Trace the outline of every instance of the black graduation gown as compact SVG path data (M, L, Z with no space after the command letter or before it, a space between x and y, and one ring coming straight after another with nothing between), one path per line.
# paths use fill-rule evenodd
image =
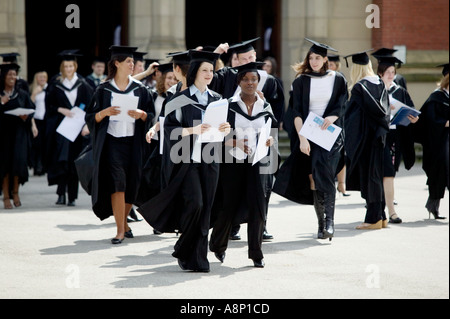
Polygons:
M112 216L111 195L108 183L108 173L105 168L103 154L109 123L109 118L105 118L100 123L96 123L95 116L98 112L111 107L112 97L112 93L123 94L127 94L133 92L135 96L139 97L139 102L138 109L145 111L147 114L147 121L137 120L135 124L135 130L133 141L132 153L130 154L132 167L130 180L136 181L131 185L127 185L127 192L132 197L136 197L139 189L143 166L144 156L144 149L146 145L145 135L151 126L154 115L154 103L149 91L141 82L135 81L123 92L118 90L108 81L98 87L90 104L86 110L86 122L91 133L94 166L93 171L85 172L77 172L80 174L92 174L92 207L95 214L102 221Z
M276 170L272 169L268 172L260 172L266 166L263 162L270 162L270 156L253 166L251 157L242 162L236 160L229 152L233 148L224 145L229 139L236 139L235 134L229 134L223 144L223 163L221 164L219 182L210 224L214 229L211 237L210 246L211 252L222 253L227 249L229 236L232 226L248 223L248 231L249 259L263 259L261 247L263 230L267 218L268 198L271 192L272 184L272 177L269 173ZM269 104L265 103L262 112L254 116L250 116L244 113L238 103L231 100L228 116L228 121L231 125L232 131L236 130L236 115L239 114L248 120L253 121L263 116L265 122L272 118L272 129L277 132L278 123ZM271 134L276 140L278 134ZM238 129L246 130L245 126Z
M177 119L175 110L171 112L167 109L164 128L165 132L163 160L164 164L162 174L168 177L170 176L168 186L159 194L148 202L141 206L138 210L147 222L155 229L165 233L181 232L182 233L175 246L173 256L180 261L185 269L197 271L204 271L209 270L209 263L207 258L210 217L219 177L219 160L215 158L220 154L221 143L204 144L201 146L202 154L201 162L197 163L191 160L196 136L181 137L182 128L193 127L199 124L202 118L202 111L206 110L206 106L189 104L181 107L181 122ZM212 95L208 95L208 104L222 98L219 94L211 91ZM189 89L179 93L197 102L196 96L190 96ZM212 157L211 163L205 162L204 156L208 150Z
M8 111L19 108L34 109L35 107L30 98L27 92L16 87L9 101L4 105L0 105L0 149L1 153L0 160L0 182L7 174L11 177L10 182L14 176L19 177L19 183L23 185L27 182L29 177L28 168L30 162L31 142L32 138L31 133L31 123L32 115L25 121L16 116L4 114Z
M345 116L344 121L346 134L345 143L345 148L347 156L347 189L354 191L361 191L361 196L369 203L384 203L383 174L383 158L386 136L389 131L390 113L389 96L384 84L380 79L378 85L366 79L363 79L354 86L351 93L351 97L346 106Z
M417 141L423 145L423 168L428 178L427 184L429 187L430 198L436 200L444 198L445 192L445 188L449 186L449 128L445 126L449 119L449 94L445 91L439 89L432 93L421 109L421 114L418 122L415 127L415 137Z
M206 110L206 107L199 104L189 105L181 106L182 118L181 124L177 119L175 110L171 110L166 116L164 128L165 132L164 147L162 158L161 176L162 186L161 193L147 202L140 206L138 210L145 219L151 226L160 231L166 233L174 233L183 232L180 226L180 213L182 209L182 203L177 199L184 179L191 167L197 165L201 165L206 167L210 167L213 172L217 169L217 176L211 176L212 181L218 179L218 169L219 164L215 163L209 164L204 163L196 164L191 160L193 150L194 140L194 136L188 136L181 139L181 132L180 128L194 126L194 120L199 121L201 118L201 109ZM178 154L183 156L177 159L178 163L174 163L171 152L172 148L176 149L182 145L190 145L188 152L180 148ZM172 98L172 102L179 96L184 95L194 101L198 101L195 96L190 96L189 89L176 94ZM210 210L211 212L212 201L209 208L205 207L204 219L207 217L206 230L207 233L209 229ZM213 96L209 96L209 103L219 100L222 96L212 91ZM214 191L217 187L217 181L212 183L207 180L202 180L202 185L210 185ZM217 146L215 149L221 149L220 143L211 143ZM173 131L175 135L173 139L169 138ZM214 199L215 192L210 198ZM203 150L206 145L202 145Z
M60 178L66 175L74 170L76 175L76 169L72 167L74 162L80 154L83 149L88 143L80 134L73 143L58 133L56 131L60 124L64 120L65 116L58 112L58 108L65 108L70 110L74 107L79 107L82 103L86 106L90 104L93 94L93 90L87 82L83 79L79 78L73 87L69 90L59 81L54 82L49 88L46 97L46 113L45 117L46 125L46 157L45 164L47 172L48 186L56 185L60 182ZM73 107L67 98L65 91L72 91L78 90L77 98Z
M277 175L273 191L283 197L299 204L313 205L313 193L311 189L309 175L312 174L316 185L316 189L324 193L333 194L335 190L334 178L338 172L338 166L343 146L343 139L342 135L338 139L330 152L325 150L311 142L311 158L300 152L300 142L293 123L289 123L293 130L291 136L292 153L281 167ZM310 75L302 75L293 82L291 122L298 116L305 122L309 114L309 105L311 82L311 77L319 75L312 74ZM342 121L345 103L347 99L347 80L337 71L332 95L323 117L336 116L339 118L334 124L342 128Z
M406 170L410 170L414 166L416 158L415 153L414 137L413 132L414 124L410 124L409 126L403 126L397 125L395 129L391 129L388 134L385 152L385 157L387 161L394 161L393 165L389 163L394 168L394 172L389 172L390 174L394 173L394 176L384 176L389 177L395 177L395 172L398 172L403 159ZM410 107L414 108L414 104L409 94L402 86L394 85L389 89L389 93L392 97Z
M160 154L160 140L161 136L159 131L158 134L158 140L152 140L151 144L146 144L145 149L145 156L144 165L141 183L137 198L134 204L138 207L156 196L161 190L161 165L162 157ZM162 109L159 117L164 117L164 111L166 103L170 100L174 93L173 91L167 91L163 96L164 100ZM156 101L158 94L154 89L152 93L153 100Z

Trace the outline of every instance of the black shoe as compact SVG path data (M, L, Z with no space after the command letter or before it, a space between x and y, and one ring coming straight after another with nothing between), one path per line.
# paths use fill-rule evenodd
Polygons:
M392 214L394 215L390 216L389 221L390 223L395 224L401 224L402 222L402 218L401 220L397 214ZM394 218L392 217L397 216Z
M433 215L435 220L445 220L448 218L439 215L439 212L436 211L436 212L429 211L429 219L431 219L431 215Z
M259 268L264 268L265 266L264 260L262 259L255 259L253 260L254 264L254 267Z
M144 219L139 218L136 213L134 209L132 208L128 217L127 216L127 220L129 223L134 222L140 222Z
M129 231L125 232L125 238L133 239L134 237L134 236L131 229Z
M155 229L153 231L154 236L155 235L162 235L163 233Z
M232 232L230 236L230 240L237 241L241 240L241 236L240 236L239 232Z
M226 253L225 252L223 253L215 253L215 257L222 263L224 263L225 257L226 257Z
M57 202L54 204L59 205L66 205L66 196L64 195L59 195Z
M272 240L274 239L273 235L269 234L266 229L263 234L263 240Z
M125 240L123 239L113 238L111 241L111 242L113 245L117 245L122 244L122 242Z
M75 201L71 201L66 205L69 207L75 207L76 206Z

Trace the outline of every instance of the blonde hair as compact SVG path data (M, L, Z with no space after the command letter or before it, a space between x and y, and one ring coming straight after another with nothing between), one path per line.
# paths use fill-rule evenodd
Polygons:
M45 71L41 71L43 72L39 72L35 73L33 81L30 87L30 92L33 92L36 87L38 86L38 82L37 80L38 76L42 74L46 76L47 78L47 82L48 80L48 73Z
M449 74L447 74L441 81L439 84L439 86L441 89L442 90L447 89L449 85Z
M355 84L357 84L359 81L368 76L375 76L375 74L373 70L371 61L368 62L370 63L366 65L354 64L352 66L350 72L350 81L349 90L351 91Z

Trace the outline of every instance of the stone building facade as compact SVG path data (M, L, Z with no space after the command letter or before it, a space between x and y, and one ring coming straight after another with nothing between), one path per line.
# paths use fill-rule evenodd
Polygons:
M423 102L439 77L439 71L433 66L448 62L449 46L449 2L445 0L422 1L424 0L257 0L219 2L223 7L211 7L211 0L61 0L57 2L30 0L0 0L0 53L15 51L21 54L19 61L22 67L22 77L31 79L39 64L47 64L49 68L56 69L55 54L64 49L81 48L88 56L105 55L109 45L113 44L114 34L120 43L139 47L140 51L149 52L152 57L165 59L166 53L188 49L190 45L216 45L222 42L233 43L259 36L264 37L268 29L272 30L270 41L271 49L267 51L262 40L258 45L258 54L261 58L269 53L277 58L280 64L280 73L288 91L294 76L291 65L302 60L310 46L303 39L308 37L328 44L340 50L339 54L344 55L372 48L399 46L408 64L399 71L411 81L411 91L418 104ZM65 12L68 4L77 4L79 8L80 29L69 29L66 24L71 12ZM343 74L349 74L344 62ZM88 69L88 61L84 61L84 70ZM378 10L370 10L375 5Z

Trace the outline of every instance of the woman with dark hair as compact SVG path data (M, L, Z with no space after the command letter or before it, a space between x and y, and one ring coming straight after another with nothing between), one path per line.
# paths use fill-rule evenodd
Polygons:
M19 195L19 186L25 184L28 180L29 176L28 169L28 162L31 149L31 124L32 116L26 115L16 116L4 113L19 108L31 109L35 108L27 92L17 87L17 76L20 68L16 63L0 65L0 149L2 154L0 157L0 181L2 185L3 201L5 209L12 209L11 196L12 195L14 207L18 207L22 206Z
M198 136L208 131L210 126L202 123L204 113L210 103L220 100L221 96L208 89L214 74L215 63L220 55L210 52L190 51L191 62L187 77L187 84L188 88L176 96L166 105L164 130L165 134L162 171L163 179L168 181L161 193L138 209L150 225L159 231L167 233L182 232L175 246L173 257L177 258L181 269L199 272L210 272L210 266L207 258L208 248L208 237L210 225L210 216L219 177L219 166L215 150L220 148L220 143L198 144ZM217 129L226 135L230 132L230 123L224 123Z
M394 181L396 174L399 170L402 158L408 171L414 166L415 160L415 152L412 125L405 126L395 125L391 125L386 138L386 145L384 151L384 172L383 185L385 194L386 204L388 208L390 223L399 224L403 222L396 212L394 202ZM397 72L396 64L399 68L403 62L395 57L389 56L383 56L373 55L379 60L377 73L384 83L389 94L391 104L396 100L414 109L414 104L407 90L394 82ZM420 118L409 115L408 119L410 124L416 123ZM396 109L392 105L390 109Z
M331 241L335 234L334 225L335 202L336 192L335 180L343 146L343 139L341 134L330 151L310 142L300 133L307 118L311 112L323 118L322 130L326 130L333 124L342 127L341 119L343 115L344 107L348 95L347 90L347 83L344 77L339 73L328 69L328 61L327 56L328 50L337 51L327 45L306 39L313 43L303 63L293 66L298 73L297 79L293 82L292 103L294 118L294 124L297 134L292 135L292 144L296 146L291 155L279 172L275 186L274 191L287 198L301 204L314 205L319 224L318 239L327 239Z
M230 134L224 143L224 155L232 154L232 161L225 161L220 168L220 179L221 187L218 188L221 204L215 220L210 242L210 250L214 252L219 261L224 262L230 232L234 224L248 223L248 233L249 259L253 259L254 267L264 268L262 245L268 203L267 198L266 186L261 175L270 173L263 171L260 162L253 166L253 161L260 131L270 118L272 122L272 128L278 128L278 124L269 104L261 99L256 92L260 78L258 70L264 63L250 63L237 68L238 72L237 78L241 93L230 100L230 106L228 114L228 120L235 134ZM267 141L263 141L268 148L274 145L274 138L270 137ZM238 214L246 210L247 214Z
M142 83L135 80L131 77L134 66L133 54L137 49L132 47L112 46L111 51L111 59L108 64L109 72L108 79L98 87L93 99L86 111L86 121L92 136L94 167L92 175L92 204L93 210L97 217L104 220L113 215L117 226L117 234L111 241L114 245L121 244L125 237L133 239L133 234L127 223L127 217L136 199L142 173L144 148L146 132L151 125L154 115L154 103L149 91ZM110 117L121 114L120 106L112 105L115 96L138 98L138 109L130 110L126 114L132 121L118 120Z
M421 109L422 114L416 128L416 138L423 146L423 168L428 178L427 183L429 190L429 196L426 205L426 209L435 219L440 220L447 219L439 214L440 200L445 197L445 189L449 189L449 110L449 63L439 66L443 68L443 77L438 87L430 96Z
M69 140L57 132L57 128L66 117L73 117L72 109L76 107L83 108L90 103L93 93L93 89L85 80L78 76L77 71L78 67L77 58L79 54L71 50L61 52L59 55L62 61L60 65L60 74L50 86L46 98L47 111L45 115L46 124L47 160L47 177L49 186L57 185L57 192L58 198L56 205L66 205L66 194L68 194L68 206L75 206L75 201L78 197L79 181L76 169L74 162L80 154L86 144L83 137L86 133L86 130L80 133L73 143Z

